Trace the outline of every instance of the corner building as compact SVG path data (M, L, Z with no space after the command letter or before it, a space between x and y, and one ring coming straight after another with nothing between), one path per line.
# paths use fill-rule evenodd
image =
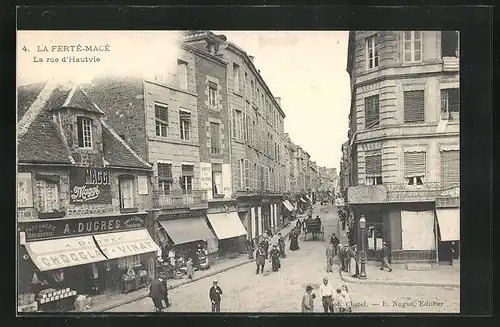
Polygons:
M368 257L376 257L384 239L391 248L393 261L437 261L442 264L451 263L459 255L459 178L460 174L459 153L459 114L460 110L459 81L459 32L419 31L352 31L349 38L347 70L351 78L352 101L350 113L349 150L349 176L348 201L357 222L362 214L367 220L367 233ZM360 234L357 228L356 239L360 241Z

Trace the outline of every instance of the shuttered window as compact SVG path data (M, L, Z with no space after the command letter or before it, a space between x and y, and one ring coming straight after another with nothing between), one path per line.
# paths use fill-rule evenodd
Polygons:
M414 91L404 91L404 123L424 122L424 90L418 90Z
M404 169L405 177L425 176L426 168L426 152L404 152Z
M460 178L460 154L458 150L452 151L441 151L440 155L441 169L440 174L440 178L442 183L446 183L459 182Z
M186 176L193 177L194 175L194 166L190 165L182 165L182 176Z
M245 187L250 187L250 170L251 164L249 160L245 160L244 162L245 166Z
M170 164L162 163L158 163L158 179L161 181L171 181L173 180L172 173L172 165Z
M375 96L370 96L365 98L365 128L367 129L379 125L379 96L377 95L373 95Z
M366 175L369 176L381 176L382 174L382 158L380 154L378 155L365 156L365 165Z
M240 170L240 160L235 160L235 172L233 180L234 184L234 189L239 190L241 186L240 183Z

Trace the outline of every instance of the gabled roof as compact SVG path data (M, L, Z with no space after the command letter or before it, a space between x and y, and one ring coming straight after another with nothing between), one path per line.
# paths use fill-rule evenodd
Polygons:
M101 121L102 125L102 131L103 153L107 166L123 167L128 168L152 169L150 165L139 157L111 127L104 121Z
M57 127L53 121L52 115L47 108L57 107L62 105L72 89L62 86L52 88L46 83L42 83L43 86L37 85L30 85L18 89L18 146L17 153L19 162L40 163L71 164L70 155ZM47 90L47 94L42 94L43 90ZM43 95L48 98L42 99ZM40 106L40 108L33 108L36 106Z
M88 98L86 93L79 85L69 86L65 84L39 83L18 88L18 122L17 126L18 146L17 154L19 162L32 163L59 164L74 164L71 154L59 126L53 120L53 111L62 108L75 108L95 113L104 116L103 111ZM151 169L150 165L142 159L101 119L102 127L102 138L104 160L108 166L144 169Z

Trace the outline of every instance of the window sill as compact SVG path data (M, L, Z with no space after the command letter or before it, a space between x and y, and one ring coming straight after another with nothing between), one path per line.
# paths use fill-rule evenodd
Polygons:
M120 208L120 212L123 213L134 213L138 212L138 208L136 207L132 208Z
M39 212L38 214L38 218L41 219L46 219L61 218L65 216L66 214L65 210L61 210L63 211L47 212Z
M214 194L213 197L214 199L218 199L226 197L225 196L225 194Z

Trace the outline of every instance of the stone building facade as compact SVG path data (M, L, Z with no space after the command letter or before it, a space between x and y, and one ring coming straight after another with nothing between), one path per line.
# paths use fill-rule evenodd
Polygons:
M459 38L457 32L423 31L350 31L347 69L351 77L352 102L351 107L349 141L350 181L348 193L348 202L354 211L356 220L364 214L370 228L369 235L370 250L374 253L381 248L377 245L383 239L391 246L394 260L403 260L451 262L450 248L459 244L459 235L448 235L447 230L457 228L460 213L455 209L443 210L436 208L436 198L440 198L445 190L459 186L459 173Z

